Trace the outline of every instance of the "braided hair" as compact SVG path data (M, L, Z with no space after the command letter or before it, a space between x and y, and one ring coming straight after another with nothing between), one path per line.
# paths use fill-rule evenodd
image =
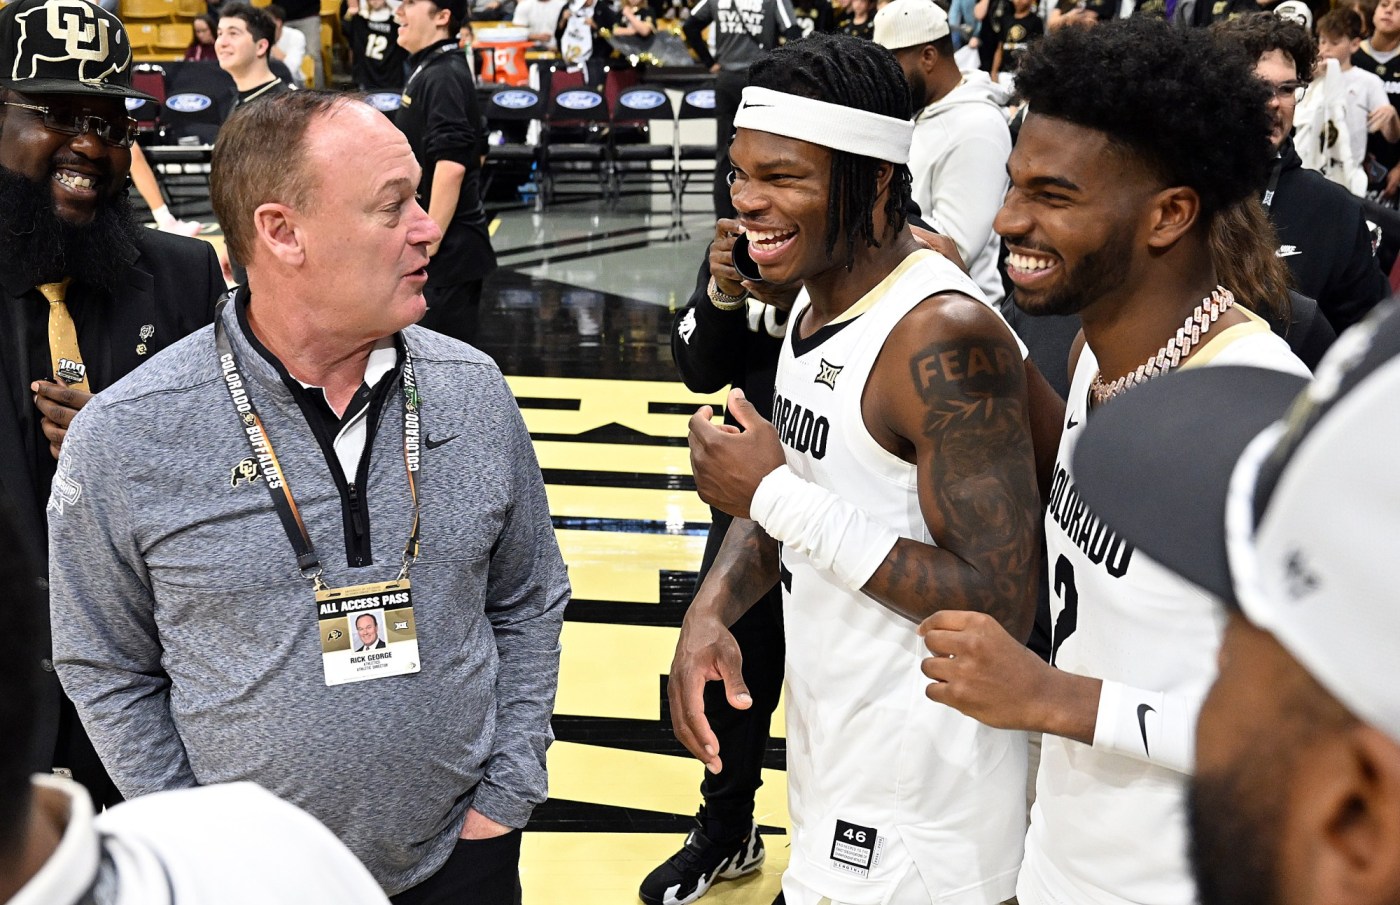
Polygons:
M905 120L912 118L908 83L892 53L871 41L850 36L817 34L775 49L752 64L748 84ZM865 246L880 247L875 231L873 215L878 191L877 178L880 159L832 149L828 207L827 255L833 258L838 237L845 235L844 265L848 271L854 266L857 237L864 240ZM907 165L899 164L894 167L885 204L885 220L899 232L906 224L906 209L911 197L911 176Z

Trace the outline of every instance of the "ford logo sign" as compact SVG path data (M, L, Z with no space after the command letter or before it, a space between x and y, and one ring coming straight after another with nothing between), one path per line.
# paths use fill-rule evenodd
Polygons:
M603 98L596 93L578 90L561 92L556 98L557 104L561 107L572 110L586 110L594 108L603 103Z
M129 111L133 111L141 107L147 102L143 99L137 98L127 98L124 103L127 110Z
M503 90L492 95L491 100L495 105L505 108L515 110L525 109L535 105L539 102L538 95L531 91L521 90Z
M644 89L625 93L618 99L621 105L631 110L644 111L655 109L664 105L668 100L663 92L651 89Z
M184 93L171 96L166 101L166 106L173 111L184 113L196 113L212 107L212 100L207 95L191 93Z
M710 110L715 108L715 93L713 89L701 89L692 91L685 95L685 100L687 104L697 108Z
M398 110L401 105L401 95L397 93L387 92L368 94L366 101L377 110L387 113Z

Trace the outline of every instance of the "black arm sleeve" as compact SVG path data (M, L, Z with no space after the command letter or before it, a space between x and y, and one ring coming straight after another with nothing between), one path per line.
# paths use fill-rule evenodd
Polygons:
M707 246L706 254L700 266L694 291L685 307L678 311L672 327L671 338L672 352L686 387L695 393L715 392L729 385L743 385L746 366L746 350L749 342L746 305L734 311L720 311L709 301L707 291L710 275Z

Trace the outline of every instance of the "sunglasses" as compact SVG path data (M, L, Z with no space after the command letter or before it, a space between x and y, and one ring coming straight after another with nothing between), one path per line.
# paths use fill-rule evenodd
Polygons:
M62 110L56 110L49 107L13 102L3 102L5 106L17 107L40 113L45 128L51 131L65 134L80 135L90 132L105 142L117 147L130 148L135 141L139 131L136 121L128 118L119 124L99 116Z

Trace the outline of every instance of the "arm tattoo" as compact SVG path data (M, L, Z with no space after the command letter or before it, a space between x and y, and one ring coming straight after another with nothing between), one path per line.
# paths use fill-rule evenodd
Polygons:
M978 339L931 344L910 360L913 381L924 406L922 431L931 448L926 482L942 525L937 548L905 540L897 544L887 562L886 592L915 604L915 611L974 610L990 614L1023 641L1034 619L1034 587L1039 555L1039 498L1027 412L1023 362L1014 345L1002 339Z
M756 522L748 519L734 518L729 528L704 583L707 587L713 584L722 597L721 618L727 626L731 626L776 584L779 578L779 555L777 542L770 538Z

